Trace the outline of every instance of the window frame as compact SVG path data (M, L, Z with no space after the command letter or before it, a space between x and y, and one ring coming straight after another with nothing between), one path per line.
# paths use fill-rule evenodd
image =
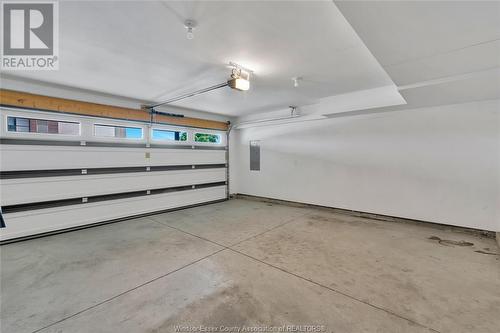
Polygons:
M116 124L97 122L95 122L91 124L92 127L91 132L92 138L96 139L109 140L118 140L116 141L125 140L129 140L137 142L138 141L143 141L145 140L144 129L142 126L129 126L120 124ZM141 137L139 138L124 137L108 136L100 136L96 135L96 126L110 127L114 129L117 128L125 128L140 129L141 133Z
M82 133L82 122L77 121L73 120L60 119L56 119L53 117L47 117L41 116L36 118L28 116L21 115L17 115L10 113L5 113L5 131L6 135L10 135L17 136L21 135L40 136L51 136L60 138L63 137L68 137L72 138L81 137ZM42 132L20 131L13 131L9 130L9 118L22 119L32 120L41 121L63 123L75 124L78 126L78 130L77 134L56 133Z
M55 113L42 110L20 109L16 109L2 106L0 109L0 120L6 124L0 127L0 135L5 138L22 139L65 141L79 141L82 146L86 145L86 142L113 142L120 143L137 144L142 143L149 147L149 145L166 146L170 145L189 146L199 146L222 147L227 145L227 132L222 130L202 128L163 123L145 123L122 119L115 119L99 117L75 115L64 113ZM9 121L7 117L27 119L27 123L31 119L64 123L74 124L79 129L74 128L74 134L27 132L9 131ZM116 127L131 128L140 129L141 138L125 137L117 137L95 136L95 125L110 126L114 131ZM152 139L152 133L153 128L162 131L185 132L187 136L187 141L164 140ZM219 143L213 142L195 142L195 133L214 135L218 136ZM50 125L52 131L55 131L55 125Z
M191 134L189 130L185 128L163 127L159 127L155 126L150 128L150 141L151 143L160 144L190 144L191 140ZM186 140L182 141L183 140L168 140L156 139L152 136L155 130L161 131L172 132L186 133Z

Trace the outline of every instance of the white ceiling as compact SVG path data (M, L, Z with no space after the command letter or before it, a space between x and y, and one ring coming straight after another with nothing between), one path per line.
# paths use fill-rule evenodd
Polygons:
M354 29L396 84L402 88L401 93L408 104L404 106L389 107L383 110L396 110L500 98L500 2L496 1L335 1L338 7Z
M232 116L265 118L280 112L289 105L309 106L321 109L327 99L329 112L351 112L330 101L346 101L346 96L352 96L357 103L364 90L371 94L398 86L408 104L366 111L371 112L387 111L500 98L500 2L494 1L291 1L114 1L60 2L60 70L56 72L11 72L10 76L95 91L142 101L158 101L225 81L229 75L228 62L233 61L255 70L250 92L239 92L226 89L215 91L180 102L177 106ZM194 40L186 40L183 22L187 17L199 21ZM304 77L299 87L294 89L291 80L295 75ZM391 94L392 104L401 104L401 95ZM373 108L369 97L365 102Z
M304 2L296 1L259 2L255 1L188 1L182 2L136 1L107 2L101 1L60 2L60 71L16 72L16 76L148 101L157 101L223 82L229 77L228 61L234 61L255 71L250 92L239 92L226 88L179 102L178 106L233 116L266 111L293 105L311 104L324 97L354 91L392 85L391 80L331 1ZM194 40L187 40L183 21L189 18L198 21ZM302 76L299 88L293 88L291 77Z

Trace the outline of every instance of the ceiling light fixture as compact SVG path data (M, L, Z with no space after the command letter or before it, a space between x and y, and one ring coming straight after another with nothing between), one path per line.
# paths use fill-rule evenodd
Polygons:
M187 30L187 32L186 36L188 40L194 39L194 34L193 30L196 28L197 24L198 23L194 20L189 19L185 20L184 25Z
M250 85L249 81L244 79L238 78L233 78L228 81L228 83L229 87L240 91L245 91L249 90L250 86Z
M234 66L232 70L231 79L227 82L229 87L240 91L246 91L250 89L250 84L249 80L250 76L250 72L245 70L238 66Z
M293 85L296 89L299 85L299 80L303 79L300 77L293 77L293 79L292 77Z

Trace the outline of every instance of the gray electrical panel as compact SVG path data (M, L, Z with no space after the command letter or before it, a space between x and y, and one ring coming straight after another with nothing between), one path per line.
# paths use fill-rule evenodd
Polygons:
M254 141L250 141L250 170L253 171L260 171L260 141L256 140L252 140Z

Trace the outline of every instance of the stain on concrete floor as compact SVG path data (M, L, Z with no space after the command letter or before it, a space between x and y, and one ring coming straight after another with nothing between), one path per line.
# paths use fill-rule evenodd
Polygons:
M488 255L498 255L496 256L500 255L499 253L489 252L481 250L476 250L475 252Z
M439 244L448 246L452 245L464 247L462 246L473 246L474 244L475 243L467 242L462 240L458 241L454 240L442 239L436 236L432 236L427 239L434 240L436 240Z

